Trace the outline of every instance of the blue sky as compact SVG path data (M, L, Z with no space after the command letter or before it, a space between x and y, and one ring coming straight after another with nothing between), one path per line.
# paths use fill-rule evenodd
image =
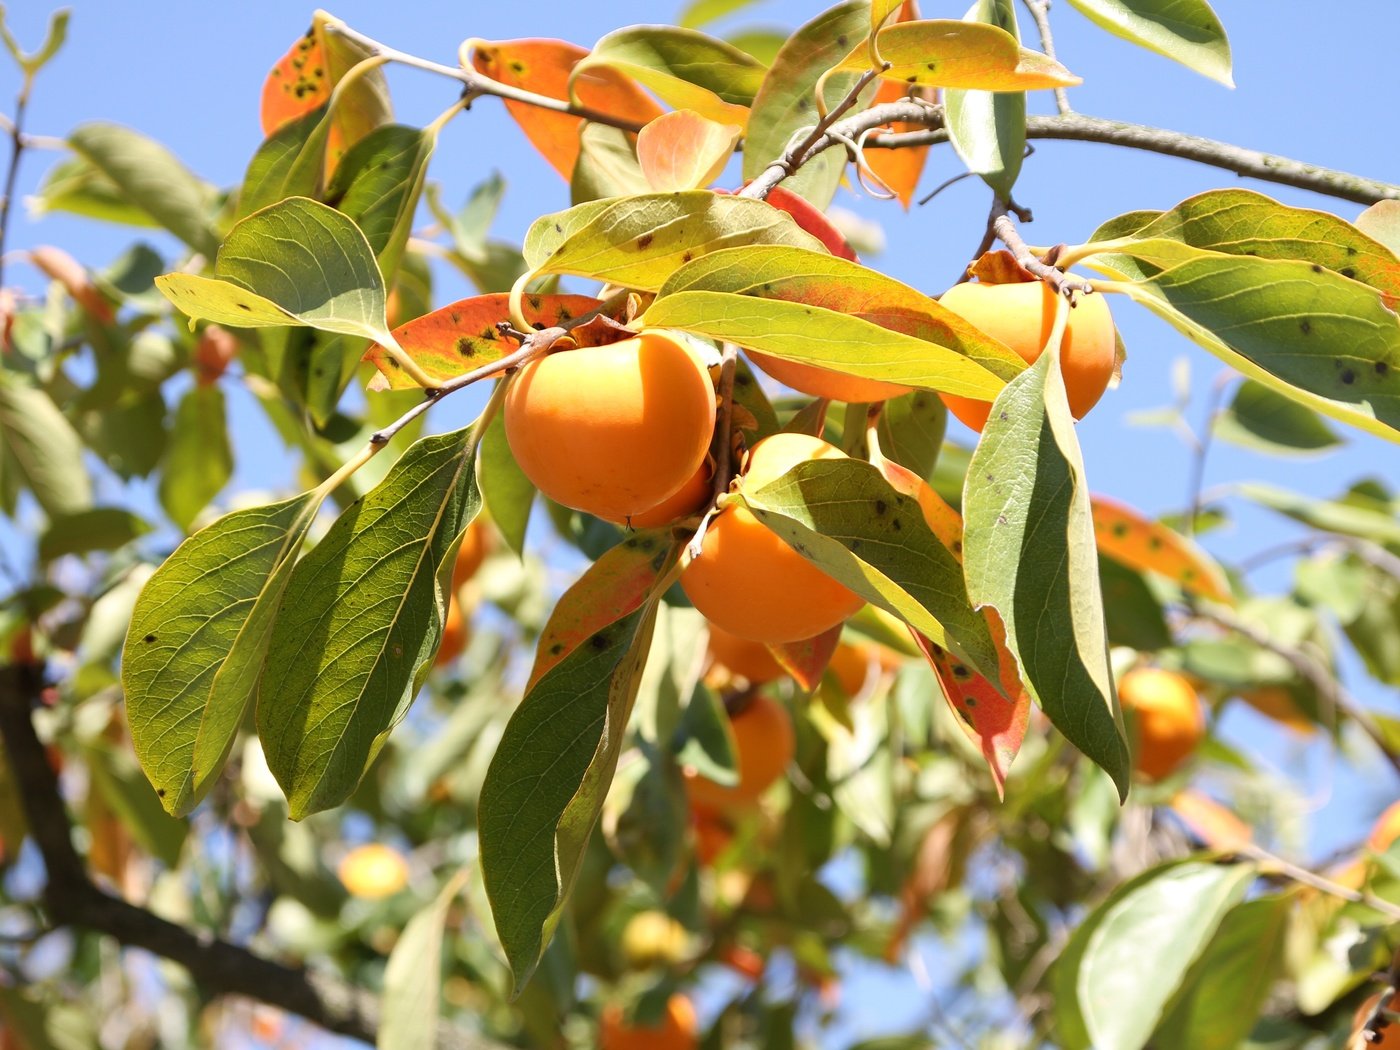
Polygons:
M1052 11L1060 59L1086 81L1070 98L1081 112L1189 131L1391 181L1400 180L1400 156L1387 101L1400 87L1393 50L1400 33L1400 3L1363 4L1366 13L1343 16L1336 5L1220 0L1215 7L1232 36L1237 87L1233 92L1103 33L1061 0ZM76 1L68 45L37 82L27 127L36 134L62 136L80 121L98 119L127 123L170 146L196 173L219 185L235 184L260 140L257 97L266 70L307 26L312 8L283 2L233 4ZM1183 357L1190 365L1199 419L1200 395L1224 366L1145 312L1115 301L1114 314L1130 354L1122 384L1078 428L1092 487L1155 514L1181 508L1187 496L1189 454L1169 431L1130 426L1129 414L1171 401L1171 369ZM1090 144L1042 142L1026 163L1016 195L1037 217L1023 232L1031 243L1076 242L1112 215L1138 208L1163 208L1204 189L1242 184L1234 175L1181 161ZM352 26L400 49L450 64L462 39L556 36L586 45L623 24L674 19L679 6L623 0L610 3L452 4L355 0L331 8ZM496 100L484 99L447 127L431 171L452 206L495 168L510 184L495 233L516 240L534 217L568 205L567 185L532 151ZM1379 810L1396 796L1392 777L1379 763L1351 773L1335 768L1327 745L1301 746L1261 718L1239 711L1226 718L1225 733L1302 783L1317 812L1309 844L1317 854L1359 838ZM907 216L894 205L842 193L837 203L883 223L888 251L865 261L931 294L945 289L980 238L989 196L979 182L967 180ZM1207 488L1238 480L1267 480L1322 498L1369 473L1400 483L1400 451L1380 440L1349 432L1343 451L1317 459L1271 460L1218 442L1206 475ZM33 222L21 206L13 218L8 248L55 243L94 267L106 264L129 243L131 232L61 215ZM292 475L269 433L245 403L236 406L238 488L276 489ZM1235 524L1206 538L1205 544L1228 559L1261 549L1293 534L1283 521L1234 501ZM414 70L390 71L398 119L424 124L455 98L454 84ZM718 32L759 25L791 28L818 13L818 4L768 0L709 28ZM25 0L8 13L20 42L36 46L48 14L45 0ZM1353 219L1361 207L1288 189L1244 182L1290 204L1322 208ZM434 410L433 427L461 426L476 409L471 398L457 398ZM932 152L924 181L928 188L960 169L950 148ZM26 194L56 157L37 151L26 156L18 186ZM5 278L35 291L43 286L35 271L10 263ZM925 17L958 17L966 4L925 1ZM0 104L9 107L18 75L0 66ZM437 289L442 303L469 291L450 275ZM1397 710L1396 698L1377 689L1357 688L1366 700ZM1282 568L1253 577L1260 586L1283 586ZM1047 112L1052 100L1043 92L1031 105ZM970 435L953 423L949 435L966 443Z

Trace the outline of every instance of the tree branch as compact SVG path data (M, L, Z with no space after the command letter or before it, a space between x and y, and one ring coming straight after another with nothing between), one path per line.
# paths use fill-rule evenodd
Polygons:
M1056 56L1052 32L1048 16L1051 0L1023 0L1024 5L1031 15L1036 24L1044 54L1052 60L1056 60ZM1069 114L1072 110L1066 90L1062 87L1056 87L1053 92L1058 112L1062 115Z
M1375 180L1215 140L1164 129L1072 113L1055 116L1030 116L1027 121L1027 138L1096 142L1152 152L1198 162L1233 172L1238 175L1299 188L1358 203L1371 204L1384 199L1400 199L1400 185ZM928 113L899 116L899 120L927 125L931 130L870 138L866 148L902 148L947 142L948 134Z
M107 893L93 884L71 841L71 827L55 775L33 725L30 713L43 685L41 668L31 665L0 667L0 730L29 831L44 860L47 876L43 900L53 926L76 926L110 936L124 946L140 948L182 965L196 982L212 993L244 995L300 1016L329 1031L373 1043L379 1025L380 1003L376 997L331 975L287 966L205 933L188 930ZM507 1050L503 1044L439 1023L438 1045L449 1050Z

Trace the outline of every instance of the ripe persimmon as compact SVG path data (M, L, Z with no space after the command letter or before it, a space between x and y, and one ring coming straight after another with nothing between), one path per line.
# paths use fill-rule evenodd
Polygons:
M726 817L716 811L700 805L692 804L691 811L691 825L694 837L694 850L695 858L701 865L710 866L728 849L734 838L734 833Z
M337 869L338 878L352 896L373 900L381 899L397 893L407 885L408 869L403 855L393 848L377 843L370 843L352 849L341 861Z
M811 563L763 525L747 508L733 503L713 518L703 540L701 552L681 573L682 588L699 611L722 629L747 640L774 643L810 639L848 618L860 608L864 600ZM845 457L843 452L816 437L797 433L778 433L755 444L742 484L756 488L771 482L801 462Z
M480 568L492 546L493 540L488 523L479 516L468 527L462 539L454 565L451 587L454 596Z
M1027 363L1034 363L1043 351L1054 327L1059 296L1047 283L1036 281L1010 284L963 283L950 288L939 300L942 305L1018 353ZM1113 375L1116 357L1115 329L1104 295L1080 295L1071 311L1060 347L1060 359L1070 412L1079 420L1100 400ZM945 394L941 397L951 413L971 429L981 432L990 412L990 402Z
M689 479L677 492L645 512L633 515L615 522L636 529L657 528L671 524L698 512L708 504L712 492L713 466L708 455Z
M795 754L795 736L790 718L785 708L775 700L761 694L754 696L743 709L731 715L738 782L732 786L724 786L697 774L688 777L688 790L692 805L697 808L722 811L752 805L768 788L782 777Z
M785 672L766 645L741 638L711 624L709 628L708 652L712 662L735 676L742 677L752 684L762 684L781 678Z
M1119 698L1124 710L1131 713L1135 725L1137 746L1133 766L1146 780L1157 781L1174 772L1193 753L1205 734L1205 720L1198 694L1185 677L1174 672L1158 668L1136 668L1126 673L1118 683Z
M615 521L648 512L687 484L705 460L715 423L715 395L709 374L695 350L664 331L648 331L634 338L602 346L556 352L524 365L511 382L505 398L504 421L508 443L519 466L542 493L561 504Z
M465 649L469 638L469 629L462 611L460 603L454 593L450 599L441 642L434 662L437 667L447 666L456 660Z
M684 926L674 918L657 909L648 909L637 913L630 918L623 929L620 940L622 956L629 968L634 969L673 965L683 960L689 950L690 938Z
M881 401L897 397L909 392L913 388L893 383L851 375L836 370L775 357L747 349L750 360L766 374L793 389L812 396L849 403L861 403Z
M693 1005L685 995L675 994L669 998L663 1015L656 1024L643 1026L626 1022L621 1004L611 1003L604 1007L600 1018L599 1050L694 1050L698 1045L698 1022Z

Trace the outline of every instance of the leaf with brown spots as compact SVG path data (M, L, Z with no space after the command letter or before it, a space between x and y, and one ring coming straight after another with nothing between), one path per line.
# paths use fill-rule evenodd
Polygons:
M1184 537L1159 523L1148 520L1126 505L1105 496L1091 496L1092 515L1097 547L1102 554L1135 570L1155 573L1175 582L1186 592L1220 602L1233 604L1233 599L1223 573L1210 557Z
M563 101L569 101L570 79L575 67L590 53L584 48L561 40L523 39L494 42L471 40L473 68L496 82ZM579 152L579 132L583 118L507 99L505 107L538 151L566 180L571 177ZM636 85L615 70L602 66L588 70L573 81L578 102L587 108L642 126L661 115L662 109Z
M392 332L401 347L435 380L446 381L507 355L520 347L515 340L496 331L496 323L510 319L507 293L497 293L462 299L399 326ZM586 295L527 295L523 301L526 319L540 328L563 324L598 306L600 301ZM389 389L409 389L417 386L377 343L366 352L364 359L378 369ZM600 318L569 333L578 345L590 346L615 340L616 331Z
M1082 80L1045 54L1021 47L1014 36L995 26L951 20L922 20L889 25L878 34L877 41L882 58L889 64L882 74L885 79L907 84L991 91L1022 91L1077 86ZM835 68L859 73L870 67L867 49L864 44L856 48Z
M817 687L839 643L842 628L840 624L815 637L795 642L773 645L769 647L772 654L782 668L789 673L803 690L811 691Z
M994 607L981 610L996 650L1000 680L1011 692L1010 698L967 664L911 627L909 632L935 672L945 699L971 741L978 746L987 762L998 791L1003 796L1009 769L1021 746L1028 724L1031 696L1021 682L1016 659L1007 646L1005 627ZM917 500L931 530L959 563L962 559L962 518L922 478L881 454L878 444L872 444L870 459L895 490Z

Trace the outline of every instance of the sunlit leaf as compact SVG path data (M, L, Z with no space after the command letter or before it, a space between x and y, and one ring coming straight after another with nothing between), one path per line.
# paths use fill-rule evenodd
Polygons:
M717 123L747 124L749 107L762 82L765 68L753 57L731 45L689 28L659 25L639 25L616 30L600 39L591 53L574 68L569 90L582 101L581 80L601 68L613 69L637 81L675 109L690 109Z
M877 40L881 56L890 66L880 74L886 79L911 84L988 91L1026 91L1075 86L1082 81L1057 62L1043 54L1020 46L1016 39L1003 29L979 23L950 20L928 20L899 23L882 29ZM859 72L869 67L867 51L863 45L847 55L837 68Z
M21 48L9 29L4 16L4 7L0 4L0 38L11 55L26 75L26 83L56 55L66 41L70 14L69 9L62 9L51 13L44 40L35 52L26 52Z
M1187 861L1153 869L1123 885L1081 923L1055 965L1056 1008L1061 1045L1081 1050L1142 1050L1194 964L1205 953L1227 913L1240 901L1256 874L1252 865L1224 865ZM1152 959L1152 966L1141 965L1143 959Z
M374 130L349 149L338 164L328 190L328 199L360 228L377 260L386 281L392 283L416 213L429 160L437 146L437 128L431 127L421 129L398 124L386 124Z
M451 905L462 892L467 880L466 872L460 872L451 878L432 901L409 920L390 953L383 975L384 1005L376 1045L383 1050L434 1050L438 1044L444 929Z
M717 179L723 171L743 130L740 125L716 123L689 109L661 115L650 123L637 135L637 158L650 189L657 192L680 191L707 187Z
M92 503L92 482L84 462L82 441L48 393L12 372L0 369L0 450L7 475L13 468L17 477L29 490L46 513L53 515L73 514L88 509Z
M1102 553L1136 570L1155 573L1175 582L1186 592L1230 604L1232 597L1222 571L1211 558L1182 535L1159 523L1149 520L1122 503L1104 496L1093 496L1091 500L1095 541Z
M680 193L650 194L609 202L592 202L536 221L526 239L526 260L541 274L571 274L654 292L678 267L703 255L726 248L762 244L818 248L818 242L798 227L788 215L757 200L699 190Z
M769 165L781 159L799 130L814 127L819 118L814 97L819 79L844 57L854 43L864 41L869 34L870 10L865 0L845 0L812 19L787 38L757 92L745 136L742 174L746 182L757 178ZM839 146L812 159L783 184L821 209L829 205L838 187L846 164L845 146ZM852 73L828 76L823 97L828 107L836 105L853 84L863 66ZM874 96L873 86L866 89L866 98ZM866 55L863 43L859 53Z
M1251 380L1245 380L1237 389L1230 404L1216 421L1215 432L1217 437L1273 455L1293 455L1328 451L1342 445L1343 441L1318 413L1269 387Z
M1400 201L1392 200L1381 200L1369 207L1358 216L1353 224L1369 237L1388 248L1394 253L1400 256Z
M181 530L187 531L197 516L222 489L233 474L233 452L230 446L223 391L218 386L200 384L186 393L176 410L158 490L162 508Z
M313 492L277 503L230 513L187 539L159 568L143 590L133 612L122 661L128 723L137 757L169 813L188 813L216 780L254 693L280 603L297 554L321 501Z
M677 271L665 284L641 320L644 325L684 329L778 357L915 387L956 392L979 390L970 396L991 397L1025 365L1009 348L985 336L920 292L863 266L824 253L776 246L762 246L716 252Z
M570 199L575 204L645 193L652 189L642 171L631 136L617 128L595 123L585 123L580 130L580 148L570 182Z
M1047 351L999 394L968 468L963 500L965 565L969 595L977 605L995 607L1005 624L1008 646L1020 664L1022 680L1053 723L1076 747L1111 775L1123 795L1127 792L1129 764L1122 719L1112 685L1087 486L1055 350Z
M1112 33L1180 63L1197 72L1228 87L1233 87L1231 51L1223 27L1206 0L1069 0L1070 4L1098 25Z
M452 569L443 562L480 507L470 427L444 435L424 438L406 450L382 482L340 515L323 540L294 568L276 624L259 687L258 728L270 769L284 789L293 820L341 803L352 792L417 693L439 645L447 606L446 585Z
M793 642L776 644L769 647L772 654L779 664L798 684L800 688L809 691L816 689L840 641L842 625L838 625L816 637Z
M659 589L676 565L681 548L663 532L637 533L606 554L560 599L542 636L525 698L513 715L498 746L480 794L479 828L482 868L496 926L519 991L535 971L577 877L584 852L615 769L626 725L638 688L660 596Z
M1020 172L1025 152L1026 97L1024 92L999 92L949 89L944 96L947 128L950 142L969 170L977 174L1002 197L1009 197ZM1019 34L1012 0L976 0L966 20L996 26L1018 40Z
M582 106L642 126L663 112L655 102L632 82L611 68L603 67L571 80L574 69L589 53L585 48L558 40L528 39L494 42L471 40L473 68L501 83L567 102L571 86ZM507 99L506 108L538 151L566 179L571 177L578 154L582 118Z
M1234 812L1215 800L1197 791L1188 789L1177 792L1170 801L1170 808L1195 836L1210 849L1234 853L1253 840L1252 829Z

